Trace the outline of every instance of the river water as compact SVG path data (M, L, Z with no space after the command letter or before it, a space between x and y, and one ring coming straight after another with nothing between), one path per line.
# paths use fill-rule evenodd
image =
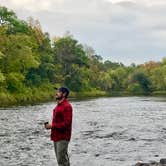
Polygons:
M74 110L73 121L73 132L71 141L69 145L69 151L71 166L131 166L140 161L148 162L153 160L157 161L161 158L166 157L166 98L158 97L113 97L109 98L102 98L77 101L71 101ZM1 108L0 113L0 166L57 166L52 143L49 137L50 131L44 129L43 122L51 119L52 113L55 103L47 103L33 106L24 106L9 108L5 109Z

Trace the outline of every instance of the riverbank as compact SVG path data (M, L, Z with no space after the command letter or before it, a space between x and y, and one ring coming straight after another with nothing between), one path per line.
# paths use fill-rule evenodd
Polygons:
M53 101L54 99L55 90L53 86L52 88L51 85L48 89L48 85L47 87L42 87L30 89L27 89L26 91L19 93L18 93L0 92L0 107L5 107L23 105L33 105L46 102ZM92 90L94 91L75 93L77 92L71 92L70 94L70 98L81 98L94 97L98 97L109 96L109 94L103 91L96 90Z
M33 105L45 102L53 101L54 99L54 95L55 91L53 86L42 86L40 87L31 89L27 89L23 92L18 93L0 92L0 107L5 107L23 105ZM71 92L70 97L76 99L76 98L81 99L89 98L94 97L116 97L123 96L121 97L128 96L166 96L166 91L156 91L150 94L135 93L135 94L125 91L119 91L107 92L94 89L93 90L85 92L78 92L80 93L75 92Z

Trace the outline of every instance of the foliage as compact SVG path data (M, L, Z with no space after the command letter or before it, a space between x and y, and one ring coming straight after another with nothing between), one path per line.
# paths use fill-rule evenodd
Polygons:
M10 92L18 92L22 91L23 87L23 83L24 79L25 79L23 75L19 73L14 73L12 72L8 74L6 80L7 78L7 90Z
M131 93L134 94L143 94L144 92L144 91L140 84L138 83L134 83L129 85L127 90Z
M143 71L139 70L137 70L130 75L129 76L129 82L130 84L134 84L134 86L132 87L136 88L136 90L140 89L140 91L144 91L142 92L146 93L150 92L151 89L150 88L151 84L148 78Z
M19 20L18 19L16 15L13 11L9 11L6 7L1 7L0 5L0 26L5 26L6 28L6 34L14 34L19 32L22 33L27 33L28 35L29 31L28 26L26 22L25 21Z
M51 41L49 34L43 32L39 21L29 17L28 21L26 22L17 18L16 14L13 11L9 10L5 7L0 7L0 105L22 103L30 103L49 100L54 96L54 88L63 85L67 86L72 91L70 95L77 96L92 96L101 95L99 96L114 94L147 94L151 93L156 94L166 91L166 57L160 62L155 62L151 61L140 65L132 64L130 66L126 66L121 63L116 63L109 60L104 61L101 55L96 54L94 49L89 46L80 44L73 36L68 33L61 37L55 37L53 41Z

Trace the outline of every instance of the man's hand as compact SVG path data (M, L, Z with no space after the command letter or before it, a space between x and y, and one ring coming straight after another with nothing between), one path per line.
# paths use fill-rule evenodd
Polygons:
M45 123L45 128L47 129L51 129L52 127L52 125L48 123Z

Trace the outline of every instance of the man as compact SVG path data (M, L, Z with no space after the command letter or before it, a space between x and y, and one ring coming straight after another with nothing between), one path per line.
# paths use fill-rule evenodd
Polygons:
M54 143L54 147L58 165L61 166L70 166L70 164L68 154L68 145L71 137L72 125L72 107L70 103L68 102L67 98L69 94L69 90L65 87L62 87L57 90L55 97L57 101L57 105L56 106L53 110L52 124L49 124L47 121L45 124L45 128L47 129L51 129L51 139Z

